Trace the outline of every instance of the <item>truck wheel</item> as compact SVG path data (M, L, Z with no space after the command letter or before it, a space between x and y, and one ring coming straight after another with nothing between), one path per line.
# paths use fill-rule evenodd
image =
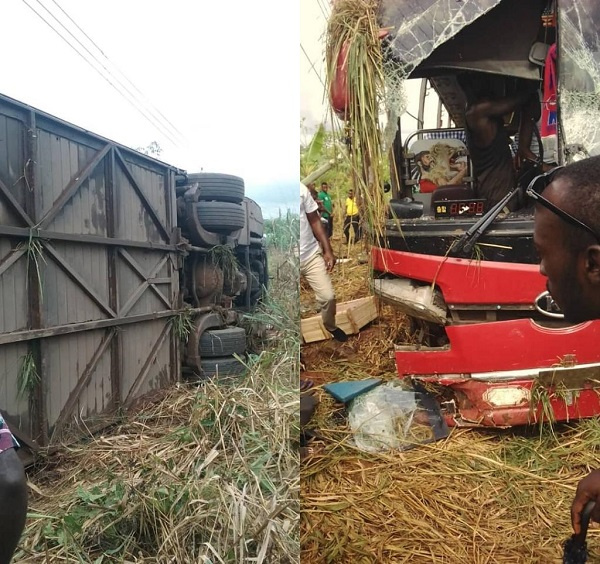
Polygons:
M239 360L231 356L224 357L212 358L201 360L202 377L209 378L215 376L219 377L224 376L240 375L244 373L247 367Z
M213 173L195 173L188 175L188 184L198 183L199 187L199 200L211 200L235 203L242 203L245 193L244 179L233 175Z
M200 339L199 348L199 353L201 358L208 358L229 356L235 353L240 355L244 353L246 348L246 338L245 329L238 327L227 327L229 328L214 330L208 330L203 333Z
M200 223L207 231L216 233L227 234L238 230L244 227L245 223L245 217L244 208L239 204L229 202L207 201L202 201L197 203L197 212Z

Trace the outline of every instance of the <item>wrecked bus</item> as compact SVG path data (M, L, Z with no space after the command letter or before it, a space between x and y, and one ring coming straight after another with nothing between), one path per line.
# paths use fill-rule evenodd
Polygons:
M597 350L600 321L568 325L546 290L533 242L533 204L524 194L528 183L540 172L600 153L598 89L600 85L600 57L599 46L600 6L591 0L572 2L557 0L466 0L458 3L441 0L381 0L376 9L385 73L396 72L396 82L422 81L417 130L403 136L399 122L405 108L386 107L388 126L396 126L390 153L393 194L382 234L376 237L372 248L373 290L378 296L409 316L413 343L397 345L394 351L398 375L424 384L435 393L447 423L456 426L508 426L533 423L541 418L560 421L600 414L600 354ZM517 170L501 201L490 201L482 194L465 138L465 76L477 76L495 96L508 96L521 86L538 88L541 112L530 146L535 156ZM348 42L340 52L337 67L330 70L330 102L339 117L348 118L349 67L343 57L352 50ZM424 128L425 101L428 90L436 92L439 102L435 127ZM423 155L433 156L448 169L435 179L423 165ZM513 135L519 115L504 115L504 128ZM448 117L443 124L442 108ZM460 179L452 181L460 169Z

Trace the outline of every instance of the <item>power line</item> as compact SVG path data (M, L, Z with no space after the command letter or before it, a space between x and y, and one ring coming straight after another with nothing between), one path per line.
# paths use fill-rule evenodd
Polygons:
M302 44L300 44L301 49L308 61L311 66L309 70L312 70L315 74L323 86L325 87L325 84L323 80L318 72L315 67L315 64L311 59L304 48Z
M119 78L114 76L112 72L65 26L46 6L42 4L41 0L35 0L39 5L43 7L46 12L51 15L54 20L59 23L62 27L102 68L132 99L135 104L146 105L122 83ZM153 125L175 145L179 147L179 143L166 126L155 116L148 112L146 108L143 110L136 106L134 107ZM123 93L112 84L115 88L125 99L131 103ZM102 72L92 65L91 66L104 78L105 78ZM70 45L77 51L77 47Z
M154 127L172 143L176 146L180 145L172 136L169 132L164 130L162 125L154 121L145 113L138 106L135 102L135 96L133 102L106 76L74 45L57 29L39 12L25 0L23 0L27 7L31 10L49 27L90 66L107 82ZM39 4L93 57L97 60L91 52L67 29L39 0L34 0ZM114 77L101 63L99 64L108 72L109 76Z
M317 0L317 3L326 21L328 18L328 14L327 16L326 11L323 6L321 0Z
M180 136L181 140L185 140L185 136L157 107L152 104L148 98L121 70L104 52L98 45L73 19L58 3L56 0L51 0L58 8L79 31L99 52L129 84L140 95L145 99L152 109L154 109L159 116L168 124L173 132Z

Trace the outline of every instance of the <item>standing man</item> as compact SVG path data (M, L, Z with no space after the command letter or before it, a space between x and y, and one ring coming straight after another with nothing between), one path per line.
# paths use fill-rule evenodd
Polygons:
M510 140L504 124L503 116L520 111L519 154L522 157L536 158L529 149L533 131L532 124L539 119L540 105L535 82L529 85L523 84L521 91L511 96L497 97L493 89L493 79L476 73L459 74L458 80L467 100L465 116L466 130L466 140L477 183L477 197L486 199L488 209L497 203L512 190L516 187L517 177L513 158L510 149ZM514 200L507 205L513 212L518 206L518 202Z
M333 234L333 203L329 194L328 193L329 187L327 182L321 182L321 189L318 194L318 198L322 201L324 210L321 213L322 217L328 221L327 228L327 234L330 239Z
M19 445L6 424L2 416L0 414L0 564L9 564L21 537L25 524L27 512L27 485L23 465L16 452Z
M568 322L577 323L600 318L600 156L594 156L557 170L553 175L550 183L544 190L542 185L526 192L535 202L534 244L540 256L540 273L548 278L547 288ZM591 500L597 502L590 518L600 523L600 469L596 469L579 482L571 510L572 526L577 535L581 529L581 513L587 502Z
M315 294L316 299L321 309L321 315L324 327L338 341L343 342L347 340L347 336L344 331L336 326L336 301L334 289L329 274L335 265L336 261L328 238L319 216L317 204L304 184L300 183L300 274L305 277ZM322 253L318 243L322 246Z
M354 192L351 188L348 192L348 196L346 200L346 214L344 222L344 233L346 241L346 244L349 244L350 238L350 228L352 228L355 242L360 240L360 227L359 225L360 221L358 203L355 201Z

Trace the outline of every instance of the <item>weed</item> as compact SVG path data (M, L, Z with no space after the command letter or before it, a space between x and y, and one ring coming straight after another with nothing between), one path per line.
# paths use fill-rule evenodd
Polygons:
M172 322L174 332L178 339L185 343L187 343L190 334L194 326L194 320L192 311L188 308L179 311L175 316L171 318L171 324Z
M33 353L30 351L23 357L20 369L17 376L17 399L30 399L33 392L40 383L40 376L38 372Z

